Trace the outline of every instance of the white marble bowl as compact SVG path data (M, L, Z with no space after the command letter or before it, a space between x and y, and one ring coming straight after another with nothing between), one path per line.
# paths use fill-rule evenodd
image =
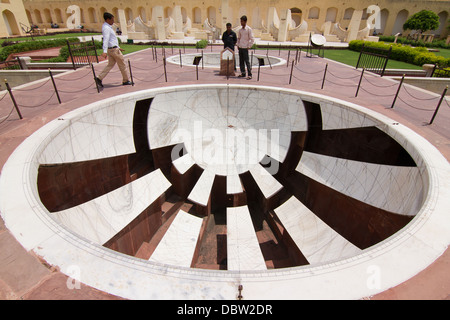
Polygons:
M442 254L449 244L450 171L448 162L428 141L403 125L365 108L327 96L280 88L216 84L170 87L146 90L118 96L85 106L49 123L27 138L12 154L3 168L0 180L0 210L6 226L26 250L30 250L74 279L101 290L129 299L236 299L241 284L244 299L357 299L375 294L398 284L417 274ZM290 140L290 132L308 130L303 101L319 104L321 108L323 130L375 126L397 141L410 155L417 166L412 168L382 166L304 152L296 170L328 187L374 206L400 214L415 217L403 229L383 241L363 250L357 248L333 231L293 197L274 210L298 246L304 246L310 265L266 270L261 262L261 256L251 248L257 248L245 208L229 210L230 218L229 255L245 254L246 259L229 261L229 270L210 270L191 268L180 262L192 248L192 230L199 230L199 221L185 216L180 217L179 231L170 234L185 234L189 239L181 240L183 258L171 259L181 251L158 251L158 259L143 260L107 249L101 245L117 232L171 185L159 169L117 190L67 211L50 213L40 200L37 188L38 165L64 163L106 158L135 152L132 125L135 102L154 97L148 120L150 149L180 142L186 143L189 158L179 158L173 163L181 173L196 162L206 173L200 178L202 185L191 193L192 201L204 202L213 175L225 175L229 180L228 193L240 192L239 173L250 171L265 197L270 197L282 187L259 163L262 152L283 163ZM229 144L227 139L219 140L215 134L224 136L227 129L237 132L249 129L267 133L261 137L271 147L254 149L255 162L247 163L238 157L241 146ZM224 148L224 154L219 159L199 157L204 147L215 153ZM214 134L195 136L199 119L203 120L201 133L214 128ZM266 132L278 132L277 140ZM258 142L249 137L248 147ZM226 157L227 151L237 157Z

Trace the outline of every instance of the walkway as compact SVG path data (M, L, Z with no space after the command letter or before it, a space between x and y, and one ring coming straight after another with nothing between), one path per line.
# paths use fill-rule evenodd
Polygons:
M403 85L393 109L391 106L398 88L398 82L365 72L357 98L355 96L362 71L326 59L318 58L307 58L304 53L297 57L297 63L292 66L292 62L296 57L296 51L281 51L279 56L290 61L289 65L274 68L266 67L260 69L259 82L257 67L253 71L253 80L247 80L235 77L227 78L219 75L217 70L198 68L198 78L194 67L167 64L165 75L161 49L157 49L157 59L150 48L125 56L130 62L135 86L121 86L121 74L116 66L104 80L104 86L98 94L92 75L92 70L88 67L56 76L55 81L62 103L59 104L52 83L49 78L15 88L13 93L24 119L20 120L7 91L0 91L0 168L4 165L9 156L22 141L42 126L72 110L96 101L125 93L164 86L212 83L221 83L274 86L307 91L327 95L364 106L387 116L419 133L440 150L446 158L450 160L450 100L444 100L433 124L428 125L439 100L440 96L408 85ZM4 225L0 218L0 299L116 299L118 298L83 285L78 289L74 289L70 279L53 267L48 265L31 252L25 252ZM425 270L407 282L371 298L378 299L448 299L450 291L450 278L448 274L450 259L450 253L448 249L444 254ZM105 63L95 64L95 70L97 74L103 69ZM170 47L165 49L166 56L173 55ZM278 50L270 50L268 54L278 56ZM196 53L197 49L186 49L185 53ZM180 54L180 49L173 49L173 54ZM257 54L266 54L266 50L258 50ZM222 48L214 47L213 51L217 52Z

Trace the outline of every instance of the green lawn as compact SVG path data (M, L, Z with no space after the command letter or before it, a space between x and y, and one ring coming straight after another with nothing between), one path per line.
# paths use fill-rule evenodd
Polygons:
M329 59L337 61L351 66L356 67L357 61L358 61L359 53L351 50L336 50L330 49L325 51L324 57ZM421 67L403 62L393 60L389 60L387 65L387 69L422 69Z
M439 49L438 48L439 52L432 52L435 54L439 56L443 56L445 58L450 58L450 49Z

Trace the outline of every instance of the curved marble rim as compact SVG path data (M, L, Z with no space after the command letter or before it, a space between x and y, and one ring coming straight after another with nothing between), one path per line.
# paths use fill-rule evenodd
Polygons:
M269 56L269 58L276 59L280 62L271 65L272 67L276 67L284 65L286 65L287 61L281 57ZM179 55L173 55L168 57L167 57L166 61L172 64L179 65L179 62L172 60L178 57L179 59ZM218 65L210 66L204 65L204 68L215 69L220 69L220 60L219 58L219 63ZM182 54L182 56L195 57L201 55L201 53L188 53L190 54L185 53L187 54ZM208 52L204 52L204 55L220 55L220 53L214 52L212 53ZM189 64L184 64L183 62L183 67L186 66L195 68L195 65ZM253 56L267 57L266 55L260 54L256 54ZM270 68L270 65L263 65L265 66L261 66L261 68ZM256 66L252 66L253 69L258 67ZM201 64L200 62L199 68L201 68ZM237 66L238 70L239 66Z
M450 219L448 215L450 204L450 165L438 150L422 137L410 129L382 115L357 105L322 95L282 88L259 86L229 85L230 88L252 89L297 94L304 100L318 103L324 100L361 112L380 123L379 128L399 142L412 156L422 171L430 186L421 210L411 222L396 234L350 258L324 264L259 271L235 271L196 269L159 264L119 253L95 244L78 236L54 220L39 200L36 183L38 164L35 158L40 149L44 147L51 134L61 130L61 119L74 120L92 109L117 100L137 100L168 91L179 91L203 88L227 88L222 84L179 86L152 89L121 95L90 104L68 113L64 116L47 124L27 138L11 155L3 168L0 180L0 210L6 226L26 250L32 251L70 277L68 281L80 281L99 290L130 299L235 299L238 294L238 285L243 285L242 295L247 299L358 299L379 293L412 277L429 265L445 251L450 241Z

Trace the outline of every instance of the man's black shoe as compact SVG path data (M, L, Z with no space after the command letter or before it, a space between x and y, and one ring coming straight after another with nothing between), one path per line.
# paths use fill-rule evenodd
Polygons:
M122 85L130 85L134 84L130 81L125 81L127 82L123 82Z
M103 87L102 80L98 79L100 78L95 77L95 80L98 86Z

